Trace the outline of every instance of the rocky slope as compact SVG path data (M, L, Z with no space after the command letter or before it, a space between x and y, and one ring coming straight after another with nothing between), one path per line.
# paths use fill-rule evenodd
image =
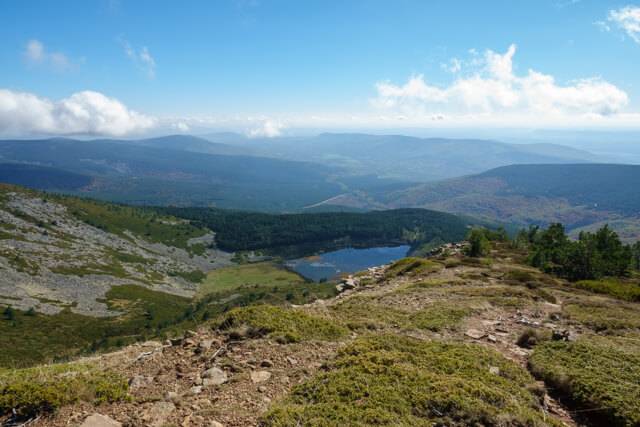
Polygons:
M105 293L114 285L133 284L176 295L193 296L196 287L191 279L213 269L231 265L233 254L214 249L215 235L189 226L185 221L156 217L124 207L118 210L117 206L49 195L0 184L0 306L8 305L25 310L33 307L40 312L53 315L67 306L75 313L93 316L111 316L119 313L108 309L105 303ZM126 223L135 221L137 225L144 224L143 233L129 230Z
M410 258L356 275L350 289L334 298L286 308L265 306L237 308L181 337L161 342L145 342L114 353L83 359L73 363L91 366L92 372L115 372L128 382L128 398L93 405L87 396L54 412L43 412L32 426L97 425L159 426L330 425L567 425L609 423L616 425L634 424L640 421L640 377L635 367L640 361L639 305L586 291L521 264L524 253L500 243L488 259L476 259L449 253L430 259Z

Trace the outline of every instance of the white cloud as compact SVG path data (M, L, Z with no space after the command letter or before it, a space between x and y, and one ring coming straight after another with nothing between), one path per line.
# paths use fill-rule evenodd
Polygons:
M444 64L444 63L440 65L443 69L452 73L455 73L460 71L462 66L462 62L456 58L453 58L449 60L450 64L451 65Z
M608 21L612 22L619 28L624 30L635 42L640 43L640 7L630 5L620 9L609 11Z
M62 52L55 52L51 53L46 50L44 46L40 41L33 39L27 45L24 52L24 57L30 65L35 66L49 67L58 72L72 71L77 69L78 65L84 62L84 58L80 58L74 65Z
M579 0L569 0L567 1L562 3L558 3L557 2L556 7L561 8L579 3L581 1Z
M144 132L154 126L157 121L153 118L131 110L118 100L93 91L85 91L72 94L70 97L55 101L39 97L31 93L23 92L16 92L6 89L0 89L0 134L19 135L34 133L61 135L86 134L90 135L123 136L129 134Z
M154 58L150 54L147 46L143 46L138 52L133 48L129 42L121 37L117 37L117 41L122 44L125 50L125 54L129 57L137 68L151 79L155 79L155 74L156 64Z
M26 48L25 55L28 60L34 63L38 63L43 61L45 57L44 51L44 47L40 41L34 39L29 42Z
M191 129L190 128L185 122L177 122L179 123L175 123L171 124L171 129L175 131L183 132L187 132Z
M610 26L606 23L603 21L598 21L594 22L594 25L598 26L602 32L610 32L611 30Z
M375 84L379 96L371 102L381 109L392 110L416 118L439 114L446 116L484 117L515 116L535 118L557 118L591 115L609 116L618 112L628 104L627 94L608 82L595 78L577 80L565 85L557 84L553 76L530 70L522 77L513 72L513 57L517 48L512 44L503 56L488 49L481 61L475 61L482 66L469 75L459 78L447 87L441 88L427 83L423 75L412 76L405 85L396 85L386 81Z
M270 120L266 120L262 120L262 126L252 129L248 132L247 136L251 138L258 137L266 137L270 138L280 136L282 135L282 130L283 126L281 122Z

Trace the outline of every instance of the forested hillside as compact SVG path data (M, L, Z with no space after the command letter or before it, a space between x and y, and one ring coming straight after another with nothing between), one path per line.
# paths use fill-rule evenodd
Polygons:
M431 247L442 243L462 240L471 225L478 222L450 214L422 209L401 209L363 213L342 212L299 214L269 214L254 212L231 211L211 208L160 208L159 212L194 221L199 226L203 226L216 232L216 240L219 247L229 250L241 250L272 249L287 246L330 242L347 238L350 245L367 244L388 245L392 243L406 243L417 249L430 243Z

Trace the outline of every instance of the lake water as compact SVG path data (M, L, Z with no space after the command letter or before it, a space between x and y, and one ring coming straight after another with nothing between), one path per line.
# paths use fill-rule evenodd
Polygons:
M329 281L338 282L341 274L351 274L368 268L386 264L404 258L409 251L410 247L406 245L394 247L377 247L365 249L358 249L348 248L325 253L317 256L284 261L284 264L306 278L316 281L325 278Z

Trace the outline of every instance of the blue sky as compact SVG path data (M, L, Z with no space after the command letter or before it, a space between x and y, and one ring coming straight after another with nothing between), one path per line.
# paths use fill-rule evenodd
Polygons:
M7 135L44 134L136 135L158 128L185 132L203 128L244 130L253 135L277 136L289 128L399 127L471 127L590 128L640 128L640 3L586 0L518 1L319 1L251 0L223 1L4 1L0 3L0 133Z

